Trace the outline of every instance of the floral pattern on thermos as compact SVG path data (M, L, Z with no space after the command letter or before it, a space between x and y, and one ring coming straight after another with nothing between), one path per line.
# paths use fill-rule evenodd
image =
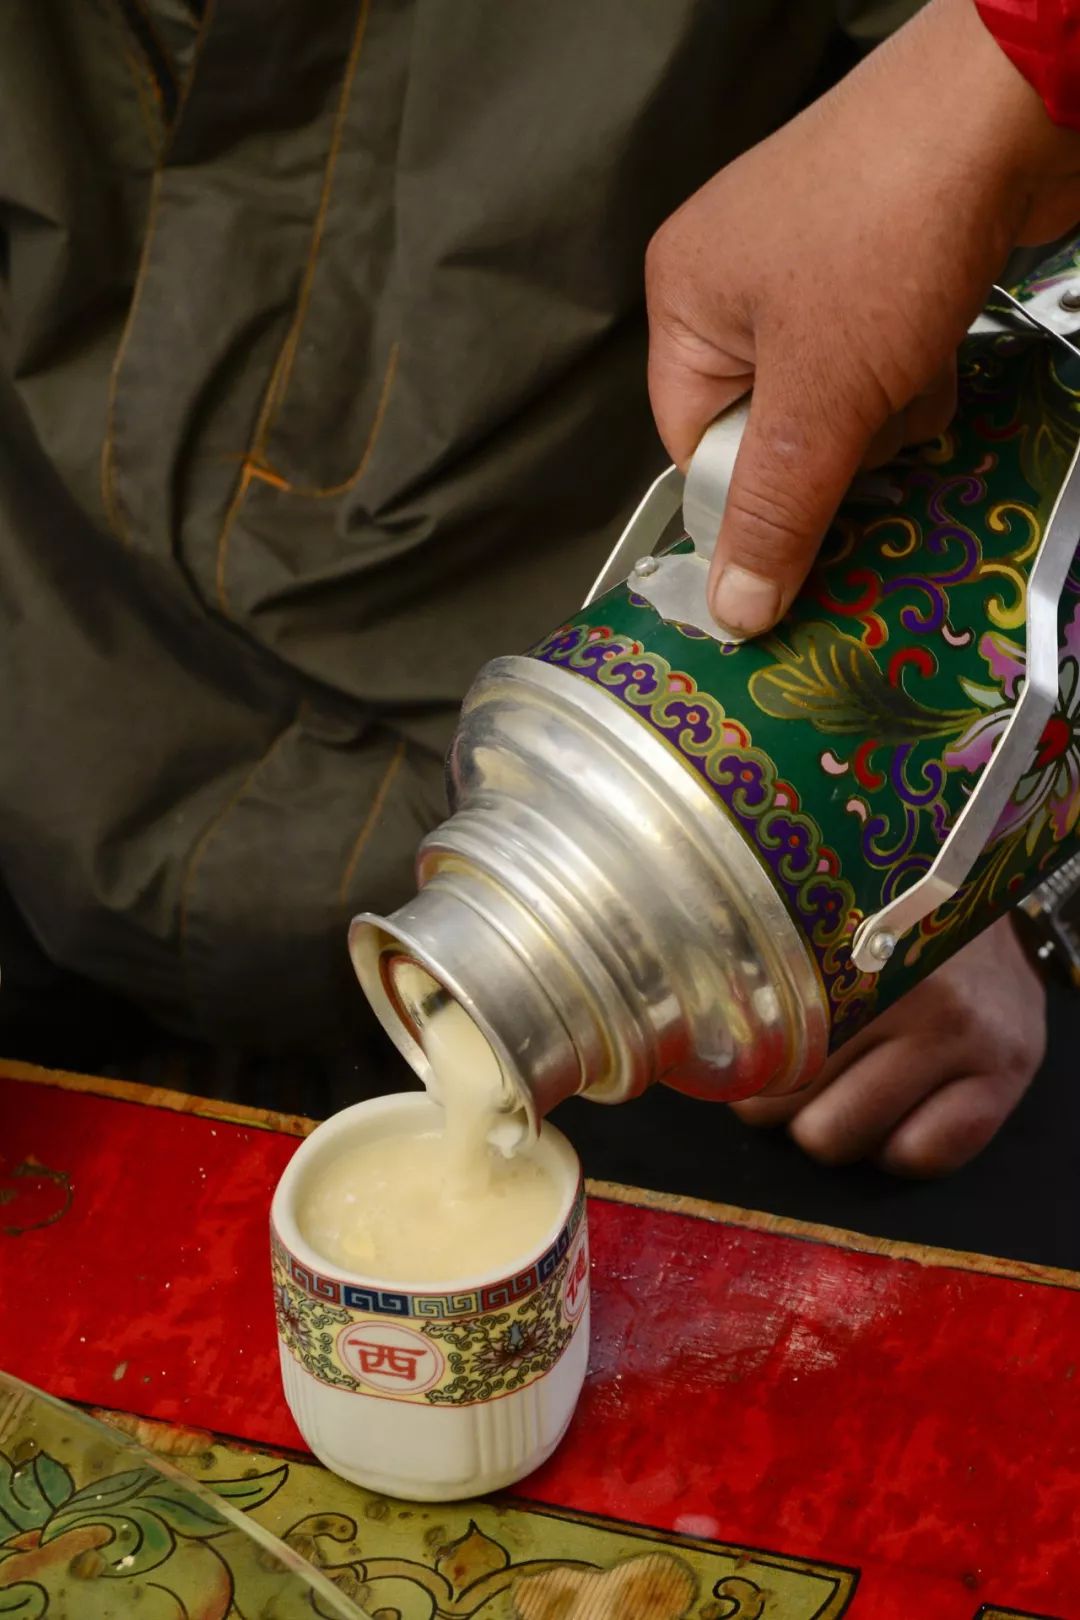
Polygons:
M834 1047L1005 910L1073 851L1080 801L1080 564L1074 562L1059 611L1060 687L1056 711L979 861L958 893L908 934L879 976L860 974L849 956L854 929L928 870L1007 724L1024 679L1027 582L1033 560L1080 435L1080 360L1036 334L970 336L960 354L960 410L944 438L901 459L871 489L853 494L841 509L807 588L773 636L737 647L665 621L625 584L607 594L535 648L533 656L602 687L660 735L717 798L767 872L813 952L830 1006Z

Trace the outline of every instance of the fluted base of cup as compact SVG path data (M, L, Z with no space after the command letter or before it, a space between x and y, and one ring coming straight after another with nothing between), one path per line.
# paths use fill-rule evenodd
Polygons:
M558 1362L546 1375L522 1389L492 1400L468 1406L432 1407L330 1388L309 1373L281 1346L282 1377L287 1404L304 1439L318 1460L337 1475L379 1494L423 1502L455 1501L506 1488L536 1470L552 1455L569 1426L585 1376L589 1344L589 1313L587 1305L572 1339Z

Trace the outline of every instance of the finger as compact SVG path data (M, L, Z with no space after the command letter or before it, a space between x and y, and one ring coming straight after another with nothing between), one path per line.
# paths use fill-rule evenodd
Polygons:
M871 1024L847 1041L841 1049L830 1058L808 1084L797 1090L783 1095L747 1098L733 1103L729 1106L745 1124L766 1129L786 1124L870 1049L888 1038L888 1013L884 1019Z
M669 456L685 472L707 426L750 389L753 379L752 367L732 356L726 355L704 340L675 327L652 324L648 363L648 388L656 425Z
M905 443L905 415L901 413L890 417L887 423L874 434L865 451L861 464L864 469L873 470L887 464L896 458Z
M1035 1072L1034 1067L1026 1072L1014 1070L957 1079L937 1089L900 1122L885 1141L878 1161L882 1167L898 1174L916 1178L929 1178L947 1174L964 1166L985 1147L1022 1098Z
M927 1047L912 1040L897 1040L876 1045L849 1067L825 1090L796 1115L788 1128L792 1137L808 1154L823 1163L834 1165L847 1164L879 1151L901 1120L950 1077L940 1060Z
M904 411L894 414L874 435L866 449L862 463L864 469L873 470L892 462L905 446L924 444L937 438L946 431L955 413L957 402L956 366L954 360L935 377L930 387L915 397Z
M785 612L807 574L825 532L857 470L873 428L859 422L854 411L834 402L826 409L806 376L800 377L763 361L758 367L749 418L736 459L710 577L710 606L718 625L746 637L770 629Z
M918 395L909 405L903 414L902 439L905 446L926 443L938 437L946 431L955 413L957 405L957 380L955 359L951 361L936 377L928 389Z
M832 1066L827 1064L809 1084L798 1090L783 1095L748 1098L730 1103L731 1110L746 1124L755 1128L770 1129L786 1124L833 1080Z
M660 227L647 248L645 263L645 294L649 328L648 387L657 429L672 459L685 472L707 426L750 388L753 379L755 348L753 326L737 302L717 294L725 279L717 279L714 265L707 275L704 297L694 268L701 257L701 241L692 221L692 210L685 205Z

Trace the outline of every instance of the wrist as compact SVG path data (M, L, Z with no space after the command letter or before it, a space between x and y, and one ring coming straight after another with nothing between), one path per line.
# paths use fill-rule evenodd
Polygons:
M1052 240L1071 228L1080 216L1080 131L1054 119L1035 84L1019 69L987 23L976 0L933 0L933 5L940 8L955 51L965 53L978 78L984 105L992 115L993 128L987 141L990 160L998 164L1017 212L1015 246L1035 245Z
M1051 241L1069 229L1080 216L1080 132L1054 122L1038 93L1009 58L979 16L974 0L932 0L877 56L905 55L902 73L913 93L897 106L898 124L912 141L929 140L936 161L951 174L954 185L974 189L990 201L1007 248Z

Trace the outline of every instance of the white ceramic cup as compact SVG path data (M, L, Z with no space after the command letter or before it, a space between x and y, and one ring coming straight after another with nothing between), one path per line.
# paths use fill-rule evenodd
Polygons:
M505 1487L538 1467L554 1450L569 1424L584 1380L589 1344L589 1260L584 1188L578 1157L561 1133L545 1123L534 1152L560 1190L559 1214L507 1275L471 1271L464 1255L460 1275L449 1283L396 1287L393 1280L343 1272L315 1252L301 1235L297 1216L307 1189L333 1159L362 1141L441 1129L442 1110L423 1093L405 1093L362 1102L326 1120L298 1149L278 1184L272 1204L271 1231L277 1321L285 1397L299 1429L318 1459L339 1475L381 1493L422 1501L454 1500Z

